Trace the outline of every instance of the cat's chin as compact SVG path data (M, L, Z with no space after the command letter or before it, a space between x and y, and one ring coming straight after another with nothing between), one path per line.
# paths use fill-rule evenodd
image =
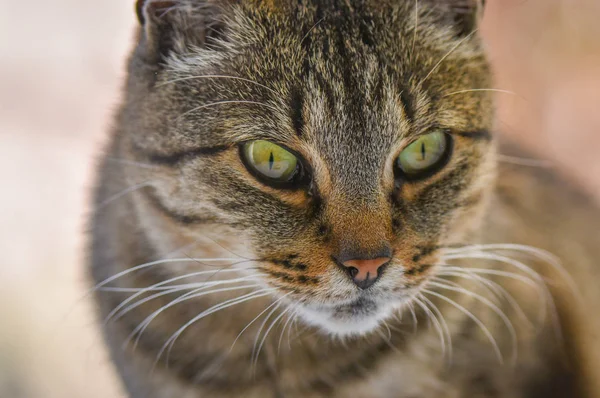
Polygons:
M344 337L359 336L368 334L381 326L383 321L391 316L399 305L384 305L368 300L359 300L355 302L338 306L325 307L317 306L301 306L297 309L300 316L306 323L319 328L328 334Z

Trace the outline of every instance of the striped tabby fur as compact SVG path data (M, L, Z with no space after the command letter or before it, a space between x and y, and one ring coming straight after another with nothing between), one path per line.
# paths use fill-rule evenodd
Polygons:
M105 334L117 367L132 398L213 397L591 397L598 396L600 362L599 209L568 182L547 170L502 163L495 153L516 154L493 136L493 84L477 28L483 3L475 0L139 0L140 27L120 110L99 173L92 227L90 266ZM266 185L250 174L240 159L240 144L260 138L288 147L305 160L306 182L285 190ZM453 151L444 168L416 182L394 178L394 160L408 143L437 128L452 135ZM354 285L332 257L344 250L374 254L385 243L393 254L376 284L363 290Z

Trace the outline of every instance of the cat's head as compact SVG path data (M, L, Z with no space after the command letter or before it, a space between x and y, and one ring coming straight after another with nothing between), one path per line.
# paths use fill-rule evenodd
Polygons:
M373 329L396 308L408 303L435 272L441 248L462 241L479 222L494 173L494 153L490 133L492 118L489 69L476 31L481 9L481 1L347 0L196 0L138 1L141 26L139 42L131 62L127 104L121 118L127 138L126 147L134 160L154 163L159 166L152 180L151 202L184 231L202 234L214 231L247 244L262 282L276 288L306 321L338 334L363 333Z

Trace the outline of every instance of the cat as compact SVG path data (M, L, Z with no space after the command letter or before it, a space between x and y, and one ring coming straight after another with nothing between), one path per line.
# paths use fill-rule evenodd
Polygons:
M113 359L131 398L211 397L599 397L600 267L600 211L594 202L549 168L514 165L498 155L523 156L520 149L494 135L493 80L478 29L485 4L476 0L138 0L139 26L135 48L129 61L123 101L100 166L91 225L90 269L104 334Z

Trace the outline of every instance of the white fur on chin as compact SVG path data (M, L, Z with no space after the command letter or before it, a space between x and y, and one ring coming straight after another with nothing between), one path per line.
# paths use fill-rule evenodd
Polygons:
M319 328L326 333L339 337L351 337L364 336L375 330L382 325L382 322L393 314L397 306L387 305L381 307L374 313L368 315L342 318L338 318L333 315L333 310L325 308L319 309L315 309L303 306L298 307L298 312L301 318L308 324Z

